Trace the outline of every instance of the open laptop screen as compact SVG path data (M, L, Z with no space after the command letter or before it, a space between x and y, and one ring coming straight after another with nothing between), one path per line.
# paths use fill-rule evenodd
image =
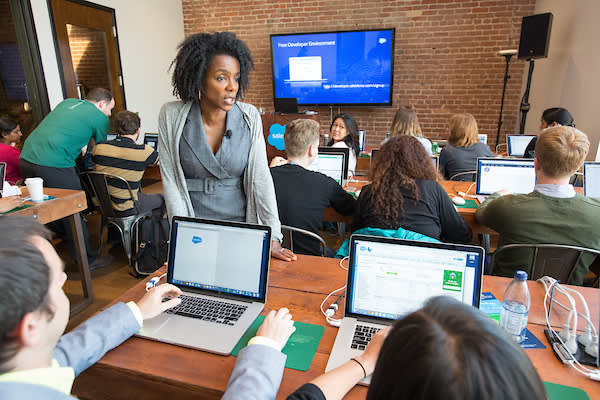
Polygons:
M146 133L144 136L144 144L148 145L149 146L158 151L158 134L150 133Z
M362 316L395 319L421 308L430 297L441 295L450 296L464 303L478 307L480 298L483 260L483 249L473 246L464 246L354 235L352 239L347 291L346 316L358 315Z
M508 155L512 157L523 157L526 147L535 136L519 135L507 135L508 151Z
M167 282L191 289L199 289L264 300L266 296L266 289L270 249L270 227L224 221L208 220L180 217L174 217L172 222L171 241L169 249L169 265Z
M600 198L600 162L584 162L584 193L586 197Z
M507 189L516 194L530 193L534 190L536 179L533 159L510 159L488 158L479 158L477 170L477 186L476 193L479 195L489 195L503 189Z
M319 147L319 153L317 159L307 168L311 170L320 172L334 179L340 186L346 178L348 169L347 155L349 154L348 149L325 147Z
M479 139L481 143L487 144L488 135L486 134L478 134Z

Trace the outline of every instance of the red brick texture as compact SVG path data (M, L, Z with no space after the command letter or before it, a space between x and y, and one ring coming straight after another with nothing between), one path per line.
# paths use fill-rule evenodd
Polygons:
M250 89L245 100L267 111L273 111L272 70L270 56L270 34L385 28L396 27L393 102L393 108L359 108L343 107L341 111L350 113L356 118L359 128L367 130L367 146L378 146L390 126L396 108L400 105L413 105L416 109L425 135L430 138L447 138L447 121L452 114L462 112L472 113L478 121L480 132L489 134L488 144L495 144L505 64L504 58L497 54L499 50L517 48L522 17L534 13L535 0L460 1L456 0L406 0L402 1L368 0L345 1L235 0L217 2L202 0L182 0L185 36L202 31L232 31L245 41L252 51L256 67L251 76ZM525 63L513 58L505 103L502 137L518 130L518 114ZM330 108L319 108L323 132L330 127Z

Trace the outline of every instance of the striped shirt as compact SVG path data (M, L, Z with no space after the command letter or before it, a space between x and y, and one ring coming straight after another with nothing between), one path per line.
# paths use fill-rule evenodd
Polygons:
M93 154L94 170L97 171L119 176L127 180L129 185L132 190L135 201L140 187L140 182L147 166L156 162L158 157L157 151L148 145L141 144L137 144L130 138L120 136L113 140L100 142L93 148ZM117 212L123 212L132 209L134 205L126 186L123 182L113 179L107 179L108 185L113 207Z

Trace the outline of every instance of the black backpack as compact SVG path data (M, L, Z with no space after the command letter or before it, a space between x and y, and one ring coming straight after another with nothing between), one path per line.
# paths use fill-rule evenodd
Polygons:
M135 255L133 262L134 272L137 277L148 275L152 273L162 266L167 259L168 254L169 234L169 224L167 219L152 216L144 219L138 222L136 239L134 246Z

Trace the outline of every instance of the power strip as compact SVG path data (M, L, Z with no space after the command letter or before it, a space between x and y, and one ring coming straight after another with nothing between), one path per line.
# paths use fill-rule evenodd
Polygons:
M556 336L547 329L545 329L544 332L548 341L553 349L556 356L559 360L564 363L571 359L576 359L579 363L596 367L598 366L597 362L598 362L597 358L591 356L585 352L585 348L582 344L577 341L578 349L576 353L572 354L567 351Z

